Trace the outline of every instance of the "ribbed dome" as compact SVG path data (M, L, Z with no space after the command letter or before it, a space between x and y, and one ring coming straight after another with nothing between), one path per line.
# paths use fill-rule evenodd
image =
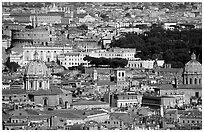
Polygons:
M36 76L34 75L39 76L47 76L48 74L48 69L46 65L44 65L46 64L38 60L33 60L35 61L31 61L26 67L25 71L25 75L30 76Z
M191 60L185 64L185 67L184 71L185 69L184 73L189 74L202 74L202 66L196 59L196 57L194 53L191 55Z

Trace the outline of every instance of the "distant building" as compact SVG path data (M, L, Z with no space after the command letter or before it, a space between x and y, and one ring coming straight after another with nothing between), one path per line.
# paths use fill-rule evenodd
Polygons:
M42 23L49 24L61 23L61 20L64 15L64 13L62 12L47 12L49 13L35 14L31 14L30 19L32 21L36 22L37 24L38 25Z
M126 67L133 68L142 68L149 69L153 69L153 65L155 61L156 60L137 60L135 59L131 60L132 59L128 60L128 63ZM163 67L164 61L165 60L157 60L157 63L159 67Z

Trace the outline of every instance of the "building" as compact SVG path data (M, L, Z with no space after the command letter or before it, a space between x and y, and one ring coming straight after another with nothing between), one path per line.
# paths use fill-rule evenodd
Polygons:
M105 50L98 50L94 52L93 52L89 55L92 57L101 58L99 57L110 58L123 58L129 60L130 60L135 58L136 49L126 48L113 48L107 51Z
M30 21L35 22L36 25L45 24L50 24L61 23L61 20L64 15L64 13L62 12L50 12L46 13L36 14L31 14L30 19Z
M140 106L142 102L142 95L138 94L130 93L126 93L122 94L122 93L118 95L117 100L117 107L125 107L134 106L138 106L139 105Z
M185 65L183 76L183 80L184 84L202 85L202 66L196 59L196 55L193 53L191 56L191 60L187 63Z
M64 54L65 53L73 51L71 50L73 49L69 46L23 46L23 51L19 53L14 53L10 55L10 58L11 62L15 62L19 64L20 66L24 66L28 64L29 62L30 61L34 59L34 54L36 51L38 55L38 59L44 62L49 62L53 61L57 62L57 60L61 60L60 64L63 65L64 65L64 62L61 62L63 61L65 61L60 58L60 54Z
M28 94L29 99L37 104L40 104L44 106L58 106L68 108L70 105L72 101L72 95L69 91L61 89L57 87L53 86L50 85L51 77L50 72L44 62L40 61L38 58L38 54L35 50L34 59L34 60L27 64L25 71L24 78L25 89Z
M24 77L25 89L26 90L30 91L31 90L37 90L41 89L44 90L48 90L50 87L49 80L51 76L48 70L46 65L42 61L38 60L38 54L36 51L34 55L34 60L29 63L26 68L25 71Z
M21 89L3 89L2 92L2 101L5 102L24 102L28 101L28 96L25 90Z
M129 59L128 62L127 66L125 67L134 68L142 68L149 69L153 69L153 65L155 61L156 60L140 60L132 59L134 60ZM159 67L163 67L164 61L165 60L157 60L157 63Z
M110 107L108 103L99 101L92 101L80 100L82 101L75 102L74 101L71 105L73 109L82 110L87 109L91 110L89 109L96 108L102 108L106 109Z
M12 44L19 45L17 44L24 45L36 45L36 46L38 45L43 46L54 45L55 39L55 35L54 28L53 28L49 26L47 27L39 27L31 29L26 29L18 31L19 30L12 31Z

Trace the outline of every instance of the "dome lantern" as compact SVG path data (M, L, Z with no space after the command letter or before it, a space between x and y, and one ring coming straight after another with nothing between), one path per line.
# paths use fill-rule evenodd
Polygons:
M196 56L194 52L193 53L191 56L191 60L196 60Z

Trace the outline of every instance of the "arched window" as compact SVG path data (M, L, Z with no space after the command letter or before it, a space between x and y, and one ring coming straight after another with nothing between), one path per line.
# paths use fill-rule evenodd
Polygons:
M199 84L203 84L201 82L201 79L199 79Z
M186 84L188 84L188 78L186 78Z
M121 75L120 71L118 76L120 77Z
M190 78L190 84L192 84L192 78Z
M122 77L124 77L124 72L122 72Z
M39 84L39 88L42 88L42 82L40 80Z
M31 81L30 84L30 88L33 89L33 81Z
M194 82L194 84L197 84L197 79L195 77Z
M48 104L48 99L46 98L45 97L43 102L44 106L47 106Z

